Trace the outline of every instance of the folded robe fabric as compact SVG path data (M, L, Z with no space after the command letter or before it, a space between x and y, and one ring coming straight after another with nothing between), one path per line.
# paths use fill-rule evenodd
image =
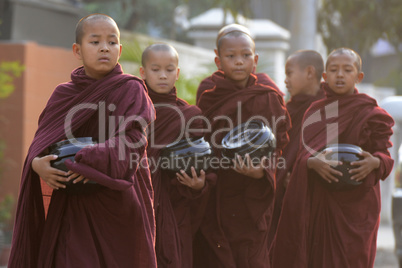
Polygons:
M208 250L199 249L202 256L196 260L204 261L203 265L198 263L196 267L269 267L267 239L272 214L275 185L275 164L267 165L265 172L265 177L261 179L254 179L238 173L229 168L221 168L217 169L218 178L215 193L211 195L203 222L200 227L202 235L208 245ZM276 89L257 83L256 76L251 74L248 83L245 88L239 87L227 80L222 71L217 71L212 76L215 87L204 92L199 100L198 105L211 124L212 131L206 134L207 138L214 147L217 158L221 155L219 145L224 135L237 125L245 122L253 117L264 121L272 128L277 140L277 157L288 141L287 131L290 127L289 117L285 107L282 95ZM276 156L272 156L271 161L275 161Z
M282 156L285 161L285 164L277 169L276 174L276 178L277 186L275 196L275 206L271 228L270 241L272 241L276 232L277 222L278 224L283 199L285 192L284 180L288 177L288 173L292 171L296 158L300 143L302 122L304 114L309 107L313 102L323 98L325 96L323 88L321 88L316 95L299 94L293 97L287 102L286 107L290 115L292 127L289 131L289 142L283 150Z
M71 73L71 82L58 85L40 116L38 128L24 164L10 259L8 267L156 267L154 247L154 224L152 202L152 190L149 171L146 165L142 166L137 162L131 161L131 156L136 155L146 163L146 141L143 130L154 118L154 110L142 81L134 76L123 74L121 67L118 63L110 74L99 80L95 80L85 75L84 67L79 67ZM68 195L61 191L53 191L48 214L45 222L43 203L39 177L31 168L32 159L42 154L50 144L68 138L69 131L75 137L91 136L100 142L94 147L85 148L76 154L75 163L67 163L68 169L82 174L100 185L99 190L91 194L77 195Z
M273 267L315 267L341 267L360 268L373 267L376 250L376 237L379 224L380 202L380 187L379 180L384 180L390 173L394 162L390 157L388 150L392 145L389 139L392 133L393 120L389 114L379 107L374 99L357 91L351 95L336 95L325 83L324 88L327 94L327 98L313 103L304 116L301 145L298 155L283 202L283 206L272 254L273 258ZM380 168L374 170L366 177L361 185L351 190L343 191L332 191L327 189L319 176L315 172L307 170L307 160L316 152L320 152L327 144L335 142L353 144L359 146L381 160Z
M275 83L267 74L263 73L258 73L256 74L255 75L257 80L256 82L270 87L276 90L278 90L276 91L284 97L284 93L279 89ZM203 92L209 89L211 89L215 86L214 81L211 76L208 77L202 80L197 90L196 98L196 102L198 102Z
M195 191L188 187L179 183L174 175L169 174L161 169L162 162L159 156L162 148L171 143L187 137L194 137L202 136L203 120L195 118L201 115L201 110L196 106L190 105L185 101L177 97L176 88L174 87L169 94L160 94L148 87L148 92L150 97L154 104L156 112L156 120L150 125L148 134L149 138L148 156L152 177L152 181L155 197L156 231L157 235L156 240L156 250L158 267L184 268L192 266L192 224L190 207L192 200L197 198L205 194L209 187L214 181L214 174L207 175L206 184L202 191Z

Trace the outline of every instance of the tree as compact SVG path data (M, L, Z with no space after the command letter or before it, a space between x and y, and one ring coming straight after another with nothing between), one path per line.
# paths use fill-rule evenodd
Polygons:
M382 80L376 82L380 85L385 85L392 86L398 89L398 93L402 95L402 52L401 48L402 44L402 2L399 0L356 0L350 1L328 0L323 0L321 9L318 16L318 30L322 34L325 45L330 51L335 48L340 47L349 47L363 54L368 53L373 45L380 39L387 40L394 48L399 58L399 67Z
M18 61L8 62L4 61L0 63L0 99L7 98L14 90L14 83L13 85L14 78L19 77L24 69L24 66L20 65ZM9 194L2 199L0 199L0 251L3 245L1 243L10 243L11 241L10 221L12 217L12 211L14 203L14 199L13 195ZM1 177L1 166L4 155L5 143L0 139L0 179Z
M356 0L350 1L328 0L323 0L321 9L318 16L318 29L322 34L327 48L331 50L337 47L346 46L350 47L361 52L367 52L376 41L380 38L385 38L396 48L402 43L402 4L400 0Z
M24 69L24 67L20 65L18 61L6 62L8 61L4 61L0 63L0 99L8 97L13 91L14 90L14 86L13 82L14 78L19 77Z
M106 13L114 18L118 24L120 28L132 31L138 31L153 36L168 38L175 37L176 27L174 20L176 7L183 5L188 5L191 17L199 14L213 7L221 7L231 13L235 16L241 12L244 16L251 16L250 1L236 0L175 0L171 1L149 0L145 1L131 0L118 0L114 1L96 0L83 0L86 4L85 9L92 13ZM177 39L185 39L185 37L179 35Z

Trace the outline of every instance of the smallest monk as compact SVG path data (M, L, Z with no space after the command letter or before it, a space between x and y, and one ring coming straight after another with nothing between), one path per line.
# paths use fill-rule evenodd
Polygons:
M289 144L284 148L282 156L285 161L285 165L277 169L276 176L276 183L275 206L270 236L270 242L273 239L280 214L283 197L292 171L296 156L300 143L301 124L305 112L313 102L324 97L324 92L321 85L322 74L324 70L324 62L321 55L317 51L311 50L300 50L293 53L287 58L285 66L285 81L286 87L290 95L290 100L286 103L286 107L289 113L291 119L292 127L289 132Z
M359 93L355 86L362 81L363 77L361 58L358 53L349 48L337 48L329 54L323 75L325 82L323 86L326 97L313 103L305 113L302 125L300 146L283 202L281 215L273 248L273 267L305 267L314 268L331 267L338 268L345 267L362 268L373 267L376 253L376 243L381 204L380 189L380 181L386 179L394 166L388 150L392 146L390 139L394 122L391 116L379 106L374 99L365 94ZM338 182L338 177L343 174L334 167L343 163L336 160L327 160L326 156L333 153L325 147L335 143L357 145L363 150L360 154L362 159L351 163L353 167L349 171L350 179L361 183L349 189L333 189L331 185Z
M165 43L156 43L147 47L143 52L140 73L148 88L148 93L155 107L156 113L156 119L150 126L148 134L149 140L148 149L148 155L154 192L156 221L156 255L159 268L183 268L192 267L192 233L193 225L200 225L193 222L191 215L196 214L196 211L190 211L191 202L199 202L200 198L206 194L215 182L216 177L214 173L207 173L202 169L198 175L193 167L190 177L183 171L175 176L161 169L160 150L168 144L183 138L202 136L203 120L193 118L201 115L201 110L196 106L190 105L182 99L178 98L175 83L179 77L179 57L175 48Z

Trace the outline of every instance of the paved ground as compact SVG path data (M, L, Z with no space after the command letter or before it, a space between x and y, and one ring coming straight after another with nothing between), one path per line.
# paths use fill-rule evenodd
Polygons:
M377 247L377 253L374 268L398 268L397 260L394 254L394 238L392 229L391 225L385 224L381 224L378 234ZM7 268L4 266L0 266L0 268Z
M397 259L394 254L394 249L395 243L392 229L391 225L387 224L381 224L379 229L377 243L377 253L374 268L398 268L398 264Z

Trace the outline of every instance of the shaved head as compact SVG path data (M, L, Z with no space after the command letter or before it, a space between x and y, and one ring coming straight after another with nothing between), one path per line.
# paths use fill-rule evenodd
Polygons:
M242 33L249 35L251 38L251 33L248 28L242 25L238 24L230 24L221 28L219 32L218 33L216 40L216 48L220 47L219 46L219 40L224 36L231 32L244 32Z
M220 52L220 49L224 40L234 37L244 37L249 40L250 46L254 53L255 49L255 43L251 36L248 34L241 31L231 31L222 36L218 41L217 48L217 52L219 56Z
M297 65L303 70L308 66L313 66L315 70L317 80L320 81L324 70L324 63L321 54L316 51L312 50L299 50L292 54L289 58L290 60L294 60Z
M156 43L149 46L143 51L142 56L141 63L143 67L145 67L149 57L149 55L151 52L162 51L171 53L176 59L178 64L178 62L179 58L177 50L172 46L168 44L164 43Z
M91 14L87 16L82 18L77 24L76 26L75 37L76 41L74 41L78 44L81 44L82 42L82 37L84 36L85 32L85 26L87 23L96 21L101 20L109 21L117 27L118 33L120 33L118 29L118 27L115 21L109 16L104 14L96 13L95 14Z
M349 48L342 47L334 50L328 55L327 61L325 66L326 70L328 66L331 58L332 57L335 55L340 54L347 54L351 56L355 59L355 62L358 72L362 72L362 62L361 58L359 54L353 50Z

